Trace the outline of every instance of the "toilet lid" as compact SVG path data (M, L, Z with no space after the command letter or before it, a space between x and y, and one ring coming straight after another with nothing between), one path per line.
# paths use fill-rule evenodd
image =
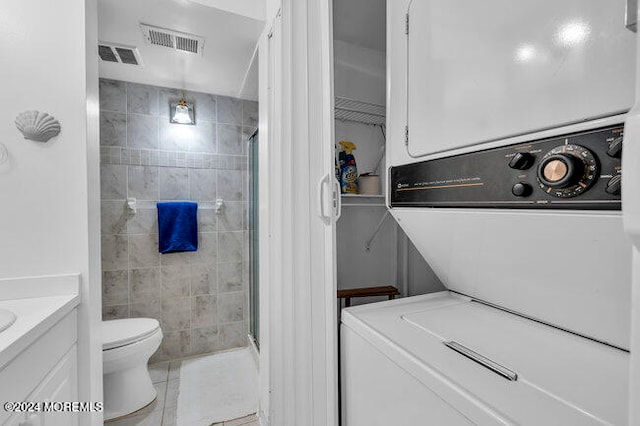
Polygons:
M156 332L160 327L159 323L156 319L146 318L130 318L124 319L103 321L102 325L103 337L103 350L107 350L137 342Z

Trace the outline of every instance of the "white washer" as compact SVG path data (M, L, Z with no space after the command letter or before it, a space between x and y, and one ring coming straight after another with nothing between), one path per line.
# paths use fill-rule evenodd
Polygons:
M627 424L628 352L615 348L491 307L455 293L445 292L356 307L343 311L341 335L343 349L342 364L343 424L347 426L404 425L430 424L448 426L475 424L498 425L582 425ZM465 348L472 351L464 356Z

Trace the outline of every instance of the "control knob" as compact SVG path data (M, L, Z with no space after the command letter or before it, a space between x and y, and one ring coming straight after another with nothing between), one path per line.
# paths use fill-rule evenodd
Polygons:
M532 154L524 152L517 152L511 159L509 163L509 167L513 169L520 170L524 170L530 168L533 164L536 158Z
M595 157L589 150L581 146L568 144L559 146L546 153L541 160L538 169L538 181L541 188L550 195L560 198L565 198L577 196L588 189L594 182L597 177L598 165Z
M612 141L610 142L608 147L607 154L608 155L615 158L620 158L622 154L623 141L623 137L617 137Z
M620 195L621 191L621 186L622 176L620 175L614 175L609 181L606 186L605 190L608 194L615 195Z

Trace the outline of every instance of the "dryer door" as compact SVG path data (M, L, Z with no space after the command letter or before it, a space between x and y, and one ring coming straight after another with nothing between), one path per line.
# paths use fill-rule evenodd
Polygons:
M408 6L407 49L407 99L408 151L411 156L417 157L498 139L627 111L634 103L635 34L625 29L625 0L563 0L554 2L495 0L476 1L470 0L412 0Z

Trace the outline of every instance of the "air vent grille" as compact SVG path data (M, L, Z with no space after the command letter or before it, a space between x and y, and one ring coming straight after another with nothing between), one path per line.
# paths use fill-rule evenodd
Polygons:
M143 65L137 48L113 43L103 42L99 42L98 51L99 56L103 61L134 65Z
M116 50L122 62L123 63L127 64L138 65L138 63L134 51L130 49L126 49L117 47Z
M149 40L150 44L162 46L167 47L174 48L173 37L169 34L151 29L149 32Z
M114 62L119 62L117 57L111 47L103 45L99 45L99 56L103 61Z
M203 54L204 38L199 36L189 34L177 31L156 27L141 23L140 26L146 42L151 45L159 46L196 54Z

